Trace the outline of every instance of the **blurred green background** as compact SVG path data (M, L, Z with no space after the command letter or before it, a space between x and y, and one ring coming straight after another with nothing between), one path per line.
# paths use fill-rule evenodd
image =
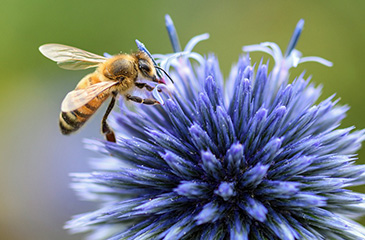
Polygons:
M99 131L101 114L96 115L78 134L68 137L60 135L58 127L58 115L62 99L88 71L68 71L62 69L39 53L38 48L43 43L61 43L85 49L100 54L104 52L115 53L136 50L134 39L142 41L152 53L169 53L171 49L164 25L164 14L169 13L175 22L182 46L192 37L205 32L210 33L210 40L200 43L195 50L201 53L215 52L219 59L224 76L228 76L229 70L240 54L242 46L267 41L274 41L284 50L299 18L305 18L305 27L297 48L306 56L321 56L334 62L334 67L328 68L318 64L308 63L299 66L295 74L306 69L307 75L312 74L315 83L324 85L323 98L335 93L342 99L340 103L352 106L342 126L355 125L358 129L365 128L364 86L365 0L343 1L320 1L316 0L298 1L223 1L214 0L154 1L90 1L3 0L0 12L0 48L1 88L0 101L2 113L1 126L0 211L0 239L81 239L80 235L73 236L63 229L63 225L72 215L94 209L94 204L79 201L69 186L69 172L89 171L88 159L95 154L84 149L82 139L87 138L101 138ZM365 163L365 148L359 152L359 162ZM260 54L254 54L254 59L259 60Z

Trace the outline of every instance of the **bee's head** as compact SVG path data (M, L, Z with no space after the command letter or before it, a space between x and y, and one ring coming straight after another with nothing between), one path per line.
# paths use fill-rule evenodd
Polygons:
M140 73L142 78L156 82L159 82L157 78L156 71L156 70L152 61L148 55L142 52L135 53L138 60L138 67L139 73Z

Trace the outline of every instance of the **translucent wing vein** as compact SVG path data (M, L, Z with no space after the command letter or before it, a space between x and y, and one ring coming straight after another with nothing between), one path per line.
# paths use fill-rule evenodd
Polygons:
M39 49L42 54L48 58L56 62L60 67L65 69L74 70L85 69L98 66L99 64L104 62L106 59L105 57L92 53L73 47L60 44L44 44Z
M63 112L67 112L75 110L83 106L89 102L94 98L107 89L114 85L118 83L119 82L101 82L92 85L88 87L87 88L74 90L68 93L64 99L61 105L61 111Z

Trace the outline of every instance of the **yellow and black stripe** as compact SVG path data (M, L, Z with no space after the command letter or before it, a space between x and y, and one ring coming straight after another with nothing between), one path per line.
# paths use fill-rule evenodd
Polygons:
M104 92L100 94L86 104L79 108L75 110L68 112L60 112L59 123L60 129L62 134L67 135L79 129L96 111L104 101L108 98L109 94ZM75 89L82 89L87 87L93 84L100 82L98 75L95 72L84 77L79 83Z
M59 123L62 134L67 135L79 129L93 114L97 109L96 107L89 104L87 104L82 107L73 111L69 112L61 112L60 115L60 119Z

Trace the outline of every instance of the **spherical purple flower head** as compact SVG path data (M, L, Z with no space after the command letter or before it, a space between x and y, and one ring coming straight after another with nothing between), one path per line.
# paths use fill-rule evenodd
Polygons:
M65 226L76 231L92 230L94 238L127 239L365 239L365 229L351 219L363 215L365 207L363 194L353 192L345 187L363 184L365 167L354 164L355 154L364 138L364 131L355 131L351 128L340 129L340 123L349 107L337 105L334 95L318 103L321 90L302 75L296 78L289 77L289 69L305 61L316 61L326 65L332 64L318 57L301 58L300 52L294 49L304 23L300 20L284 57L276 44L266 43L244 47L244 52L263 51L274 56L275 64L270 74L266 64L251 65L248 54L241 56L224 83L215 55L204 57L192 51L195 44L209 37L207 33L193 38L182 52L172 20L167 15L166 22L175 53L164 55L153 55L157 63L169 72L175 84L168 83L161 93L157 91L153 93L164 105L153 107L133 104L134 112L122 106L120 113L114 113L113 124L118 143L92 140L87 141L88 147L105 155L93 162L94 172L73 174L75 180L74 187L84 199L102 201L102 207L95 211L77 216ZM144 46L138 42L140 49L147 52Z

